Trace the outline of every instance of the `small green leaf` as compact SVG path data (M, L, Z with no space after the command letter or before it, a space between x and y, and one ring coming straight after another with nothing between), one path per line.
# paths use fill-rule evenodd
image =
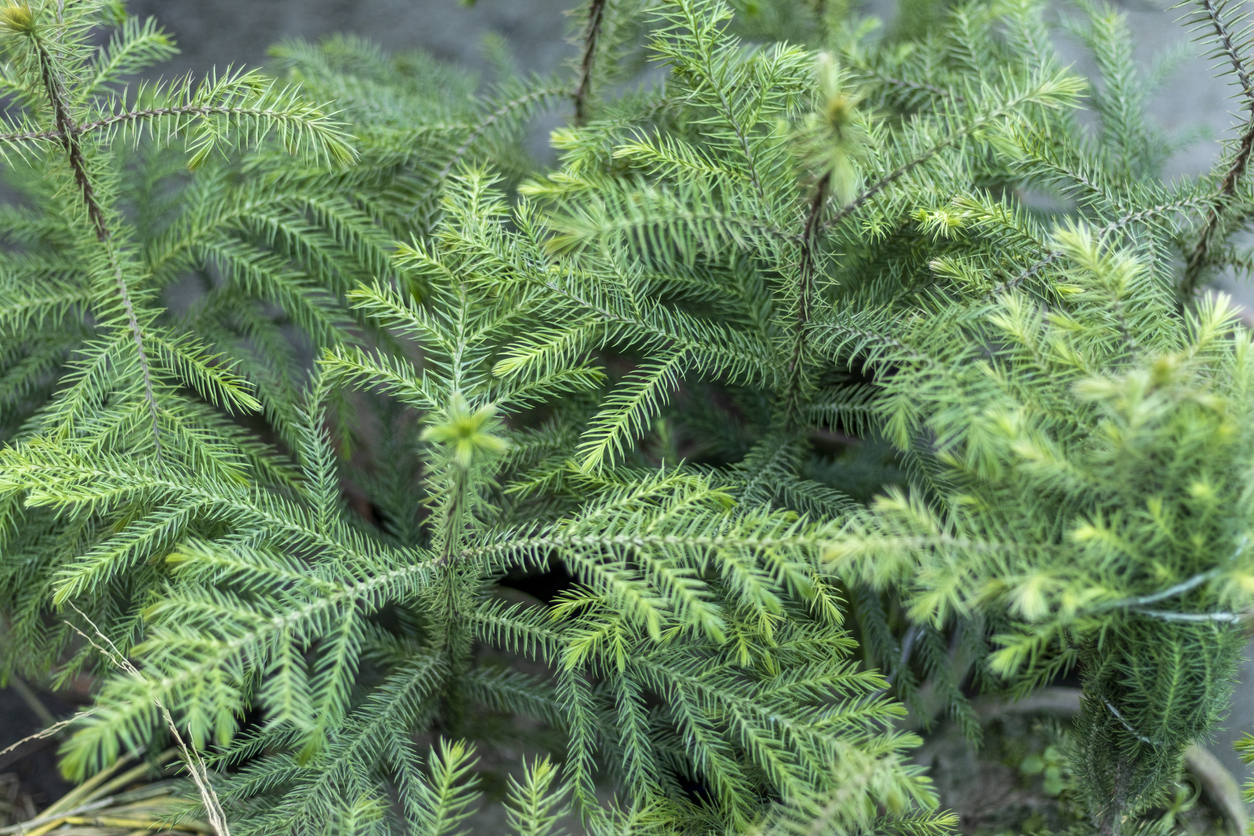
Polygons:
M1064 787L1060 770L1052 767L1045 771L1045 777L1042 788L1047 795L1056 796L1060 794Z

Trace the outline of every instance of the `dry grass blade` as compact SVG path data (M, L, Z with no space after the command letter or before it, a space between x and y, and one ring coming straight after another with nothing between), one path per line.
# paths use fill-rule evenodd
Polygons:
M70 717L54 723L37 732L19 740L12 744L0 750L0 756L7 754L32 741L45 739L55 736L78 720L91 715L95 710L88 710L76 713Z
M180 817L188 808L187 800L175 794L175 782L171 780L160 781L123 792L116 792L120 787L142 779L151 767L146 763L132 768L108 783L99 785L84 798L76 788L39 815L16 824L0 828L0 834L19 836L41 836L54 832L59 836L126 836L141 832L150 836L189 836L193 834L213 834L213 828L207 823ZM175 750L171 750L162 756L168 762L175 754Z
M161 713L175 741L184 762L200 795L211 827L218 836L229 836L229 827L219 799L213 789L208 768L200 754L194 746L189 746L184 740L167 708L158 699L155 703ZM73 625L73 629L121 670L142 681L143 675L100 630L91 619L71 603L71 607L82 617L105 647Z

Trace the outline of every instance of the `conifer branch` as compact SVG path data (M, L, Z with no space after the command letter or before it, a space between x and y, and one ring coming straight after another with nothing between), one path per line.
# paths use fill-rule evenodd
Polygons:
M163 117L197 117L220 116L243 117L279 121L292 118L290 113L279 109L223 105L188 105L129 110L77 125L70 131L75 137L126 124L153 120ZM66 131L59 127L53 130L17 132L0 135L0 143L14 143L28 141L52 141L64 144Z
M1184 199L1171 201L1130 212L1099 228L1095 233L1099 240L1105 240L1110 234L1163 215L1212 204L1216 197L1216 193L1210 192L1203 195L1190 195ZM1006 291L1019 287L1062 258L1063 254L1060 250L1051 249L1041 258L1031 264L1014 277L994 287L985 298L990 298Z
M965 98L951 90L947 90L934 84L901 78L887 73L877 67L868 65L857 65L857 69L861 72L871 76L883 84L901 89L928 94L940 98L948 99L959 104L965 103Z
M823 174L817 182L809 204L801 238L798 269L797 308L793 329L793 344L789 367L789 375L785 398L785 411L790 425L796 420L801 407L800 398L804 384L806 355L817 259L818 236L828 198L831 175L830 171Z
M1170 778L1182 743L1203 734L1222 706L1254 558L1238 541L1254 511L1254 441L1239 417L1254 412L1254 366L1231 309L1207 297L1182 317L1159 275L1179 227L1215 205L1218 184L1169 188L1153 181L1156 146L1117 17L1101 18L1101 147L1073 134L1079 80L1023 66L1057 66L1033 2L939 12L934 36L897 51L827 15L835 42L891 115L865 120L846 69L795 45L743 45L723 0L585 0L582 46L570 84L515 79L487 98L464 73L410 56L399 60L351 36L280 49L307 94L336 104L361 136L358 156L314 101L255 72L126 95L113 82L167 48L151 27L124 25L103 54L88 40L103 0L83 0L58 15L17 2L0 8L6 38L46 33L48 78L32 50L0 70L0 87L33 112L0 125L33 186L21 208L0 207L0 428L0 547L23 560L0 561L0 613L17 654L0 659L0 673L48 669L76 639L51 608L78 606L136 670L109 676L63 751L67 775L111 769L172 719L196 749L212 741L229 769L213 777L238 831L291 833L474 830L473 751L453 739L464 729L491 745L525 728L562 760L510 788L519 832L550 830L567 797L599 833L897 832L941 836L950 825L906 759L914 738L884 730L926 675L945 710L968 719L967 660L1021 694L1078 664L1088 695L1073 773L1093 821L1115 831ZM643 93L598 91L618 14L653 13L649 50L671 70ZM528 172L517 129L538 106L573 99L576 125L556 133L556 170ZM1080 206L1026 208L1011 182L1080 188ZM159 290L208 269L213 276L192 311L162 311ZM561 587L550 600L508 602L515 579L543 571ZM981 301L987 286L1036 265L1066 282L1012 281ZM162 466L139 459L156 403ZM43 190L40 175L65 154L67 191ZM845 629L842 591L857 595L858 636ZM320 357L314 392L304 396L307 342ZM260 144L245 163L211 151ZM1248 210L1244 179L1223 212ZM100 306L118 283L135 303ZM164 146L186 133L187 166ZM510 669L507 657L531 657L533 674ZM696 804L684 784L695 777L709 790ZM141 381L135 336L154 376ZM1211 258L1229 233L1219 221Z
M1078 92L1080 86L1076 81L1061 74L1050 78L1038 80L1029 89L1016 91L989 111L968 120L961 127L947 131L945 135L920 154L915 155L875 181L822 225L824 229L838 225L887 188L944 151L956 145L981 129L1005 118L1026 104L1033 103L1054 106Z
M448 176L478 139L498 122L512 113L535 102L569 93L569 87L564 85L553 85L530 90L501 104L474 127L466 138L453 153L435 177L436 183L442 183Z
M1235 39L1222 17L1220 9L1216 5L1215 0L1197 0L1203 11L1205 19L1211 24L1222 49L1228 58L1241 85L1241 90L1245 97L1251 100L1248 106L1254 109L1254 84L1244 58L1237 49Z
M1246 172L1251 154L1254 150L1254 84L1244 58L1237 49L1234 39L1213 0L1198 0L1205 17L1212 25L1215 35L1232 66L1251 115L1237 144L1237 150L1219 185L1219 191L1208 213L1199 239L1188 257L1180 286L1180 294L1183 299L1192 299L1202 272L1209 265L1214 239L1226 211L1236 194L1237 187Z
M732 132L743 156L746 169L755 192L759 198L765 202L766 196L759 171L757 158L750 143L748 132L741 123L732 104L727 86L724 82L726 69L721 73L714 67L718 57L728 60L714 44L706 42L703 48L696 50L687 66L698 73L709 93L717 103L724 123ZM699 12L689 5L683 5L679 11L692 38L696 40L702 40L701 35L708 33L711 27L702 17L703 12Z
M110 231L105 219L105 213L96 196L82 151L78 128L68 106L67 96L56 73L51 56L37 33L32 29L28 34L35 51L46 96L53 111L58 132L98 242L104 248L117 290L137 352L151 424L157 461L162 462L161 433L151 367L145 347L143 332L138 320L117 252L110 238Z

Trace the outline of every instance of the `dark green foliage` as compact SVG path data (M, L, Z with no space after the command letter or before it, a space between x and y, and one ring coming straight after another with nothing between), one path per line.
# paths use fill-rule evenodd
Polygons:
M1087 689L1075 764L1096 830L1110 834L1173 779L1182 747L1209 729L1223 704L1240 638L1233 615L1250 604L1251 344L1230 307L1192 294L1209 271L1237 259L1224 243L1247 215L1241 142L1212 181L1161 186L1154 178L1173 146L1144 120L1149 83L1136 73L1121 19L1094 7L1073 28L1100 58L1095 133L1082 131L1076 112L1087 83L1060 67L1035 3L920 5L886 39L833 3L593 0L582 17L573 79L496 78L485 94L461 73L418 55L388 56L350 37L275 48L280 83L254 73L121 91L114 79L170 52L159 31L88 0L3 8L9 176L24 200L7 208L0 280L4 660L8 672L100 675L95 706L62 749L65 772L78 779L164 738L164 713L219 770L212 781L235 833L462 833L491 788L475 764L514 751L540 752L500 785L514 832L549 835L572 810L593 834L942 832L948 826L894 723L908 705L926 722L937 703L974 733L970 688L1026 691L1078 666ZM559 164L541 172L522 149L531 117L551 107L574 109L571 124L551 134ZM113 642L138 672L115 672L75 630ZM641 51L667 70L655 83L623 92ZM116 32L105 52L86 46L96 26Z

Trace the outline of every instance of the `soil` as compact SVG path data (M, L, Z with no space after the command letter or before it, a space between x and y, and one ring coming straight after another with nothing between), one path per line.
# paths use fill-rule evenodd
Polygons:
M1071 695L1064 694L1051 705L1048 693L1033 706L1030 699L1024 709L979 700L983 738L978 747L971 744L953 724L943 724L926 735L913 760L927 767L941 799L941 807L959 815L959 831L968 836L990 836L1008 833L1058 833L1084 821L1073 778L1067 772L1061 758L1070 724ZM1174 817L1182 832L1191 836L1236 836L1243 827L1232 819L1243 816L1235 783L1225 771L1216 782L1214 756L1192 750L1177 790L1180 806ZM1046 775L1055 770L1056 785L1051 787ZM1162 809L1149 813L1156 819L1168 812ZM1219 788L1225 778L1230 785Z
M56 760L57 739L49 739L29 741L0 756L0 827L26 820L70 789L72 785L61 779ZM46 724L18 691L11 687L0 689L0 752L41 730ZM73 711L71 706L47 695L38 695L38 699L53 716L65 716Z

